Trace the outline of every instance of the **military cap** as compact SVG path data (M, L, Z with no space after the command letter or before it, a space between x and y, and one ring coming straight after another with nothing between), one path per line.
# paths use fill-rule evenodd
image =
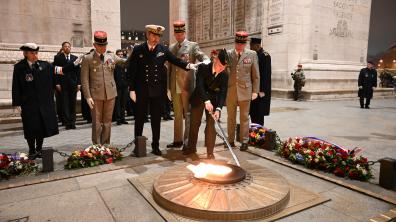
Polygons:
M174 21L173 25L174 29L174 32L177 33L181 33L186 31L185 22L181 20L176 20L178 21Z
M23 44L20 48L20 50L25 51L39 51L39 46L37 44L33 43L27 43Z
M251 38L250 43L253 44L261 44L261 38Z
M298 64L297 67L302 67L302 64Z
M159 25L155 25L151 24L152 25L147 25L145 26L146 30L147 31L152 33L156 35L162 36L162 35L165 30L165 28L164 27Z
M248 39L248 33L244 31L239 31L235 33L235 42L238 43L247 43Z
M103 31L95 31L94 34L94 43L98 45L106 45L108 44L107 39L107 33Z

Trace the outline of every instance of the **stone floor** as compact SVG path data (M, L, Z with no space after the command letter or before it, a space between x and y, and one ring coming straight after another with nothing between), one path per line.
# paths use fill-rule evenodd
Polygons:
M128 182L128 178L135 177L164 170L176 164L183 163L185 159L176 159L169 160L165 158L158 163L145 164L99 173L21 187L0 190L0 221L163 221L162 217L156 212ZM266 126L276 130L282 139L293 136L317 136L347 148L360 147L364 148L363 155L374 161L383 157L389 157L396 158L396 125L394 121L396 114L396 99L373 99L370 110L360 109L356 100L347 101L299 102L276 100L272 100L271 116L266 117ZM386 212L395 207L395 205L382 201L266 159L247 153L237 151L237 155L242 159L271 169L285 177L291 183L327 197L332 200L282 219L279 221L366 221L380 213ZM59 135L46 139L45 145L67 152L79 147L84 147L90 143L90 125L84 125L75 130L62 131ZM26 151L26 143L21 133L16 133L0 137L0 152ZM112 143L122 146L130 142L133 131L133 124L112 127ZM173 133L173 121L162 122L161 135L161 147L172 141ZM69 172L61 170L65 159L55 154L58 173L63 174ZM229 158L229 153L222 151L223 147L217 147L216 158ZM377 187L379 168L377 163L374 168L376 178L367 186ZM151 137L150 126L148 123L144 130L144 134L149 137L148 145ZM203 146L203 129L200 133L199 146ZM226 128L226 113L224 109L222 126ZM0 183L12 183L12 181L4 181Z

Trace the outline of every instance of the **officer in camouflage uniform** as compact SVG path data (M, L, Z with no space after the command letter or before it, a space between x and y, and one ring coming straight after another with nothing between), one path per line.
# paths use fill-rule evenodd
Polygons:
M302 65L300 64L298 64L298 66L297 70L293 73L291 73L292 78L294 81L294 100L297 101L301 101L302 99L302 95L301 91L303 86L305 86L305 77L304 73L302 69Z

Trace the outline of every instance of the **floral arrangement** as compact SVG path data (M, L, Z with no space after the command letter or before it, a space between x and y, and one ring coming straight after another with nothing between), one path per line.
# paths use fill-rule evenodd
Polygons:
M26 175L37 172L38 168L34 160L29 160L27 154L25 153L20 152L9 155L2 153L0 153L0 180L3 179L8 179L13 176Z
M251 125L250 123L249 134L249 145L254 146L259 146L259 147L263 145L265 140L265 134L268 129L258 124L252 123Z
M71 155L67 160L67 162L64 169L72 169L90 167L97 166L103 164L109 164L122 159L122 155L119 150L115 147L110 146L106 145L93 145L83 150L73 151Z
M332 173L340 177L346 177L357 180L367 181L373 177L372 171L369 166L367 158L357 155L361 149L355 149L351 151L340 147L336 145L319 139L307 137L297 137L295 138L290 138L284 142L282 146L277 150L278 154L294 163L305 165L308 168L321 170Z

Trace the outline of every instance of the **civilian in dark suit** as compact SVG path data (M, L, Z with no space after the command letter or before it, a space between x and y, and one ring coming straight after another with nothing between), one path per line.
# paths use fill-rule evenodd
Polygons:
M125 117L126 105L129 94L128 87L127 74L127 70L124 64L116 64L115 66L114 75L117 91L117 97L116 97L114 114L118 125L124 124L128 124L128 123L125 119ZM123 51L119 49L119 50L116 51L116 55L121 58L123 58Z
M187 148L183 152L184 156L196 152L196 147L198 134L203 112L205 110L206 117L205 140L205 144L207 148L207 156L210 160L214 158L213 152L216 138L215 122L220 118L220 113L226 99L228 86L228 75L225 70L228 58L227 51L225 49L212 52L212 62L208 64L199 64L196 76L196 87L190 99L191 105L191 113L190 128Z
M73 69L63 75L56 75L57 83L57 89L61 91L62 101L63 116L66 128L66 130L71 129L75 129L76 113L76 106L77 92L81 89L80 76L80 66L76 66L72 65ZM62 42L62 53L57 54L54 58L53 65L63 67L69 64L74 62L77 58L77 56L71 54L71 44L68 42Z
M264 126L264 116L268 116L270 112L271 92L271 58L269 54L261 47L261 38L251 38L250 49L256 51L258 57L258 61L260 77L260 88L259 95L257 99L251 101L250 112L251 122L259 124Z
M170 52L168 48L161 44L159 45L160 37L165 29L164 27L156 25L146 25L146 32L147 42L144 43L135 47L129 61L128 76L129 74L130 83L129 87L131 99L136 102L135 129L135 138L142 135L144 123L147 115L147 107L150 106L150 113L152 133L153 137L152 142L152 153L156 155L163 155L159 148L160 128L161 115L164 107L164 98L167 88L166 70L164 63L167 61L184 69L195 68L195 64L189 64L177 58Z
M58 126L56 116L54 100L55 78L53 71L53 66L47 62L38 60L38 53L39 47L33 43L26 43L19 49L23 50L25 58L14 65L12 88L12 105L17 107L21 114L25 139L26 139L29 146L29 159L41 158L41 153L43 142L45 137L49 137L58 134Z

